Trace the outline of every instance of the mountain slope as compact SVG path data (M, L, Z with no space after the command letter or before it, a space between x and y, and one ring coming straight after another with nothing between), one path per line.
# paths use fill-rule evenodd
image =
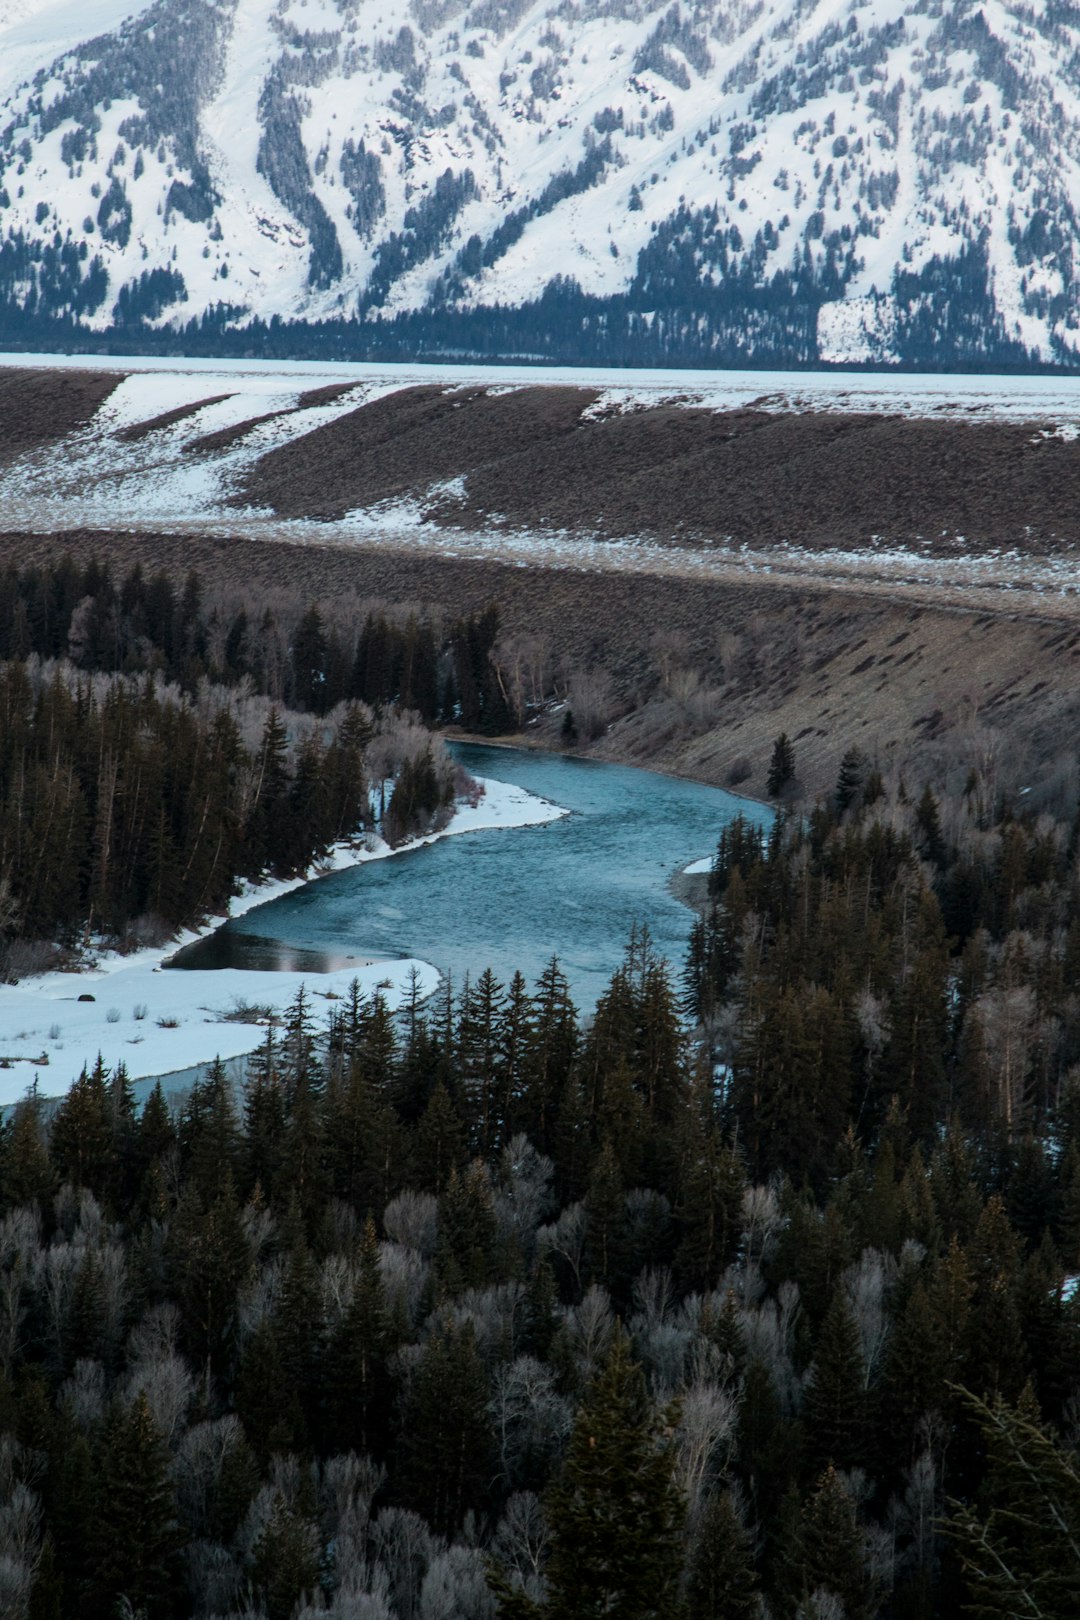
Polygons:
M254 345L273 318L320 324L353 347L499 349L628 359L850 361L970 364L1073 363L1079 339L1080 12L1066 0L990 1L682 0L414 0L393 10L366 0L172 0L39 5L17 0L0 25L0 330L15 336L69 321L132 334L194 322L208 344L246 328Z

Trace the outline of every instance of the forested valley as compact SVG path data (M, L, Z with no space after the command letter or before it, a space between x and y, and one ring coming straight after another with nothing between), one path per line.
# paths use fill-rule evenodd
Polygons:
M124 1073L89 1068L54 1111L29 1096L5 1125L0 1163L0 1583L11 1616L361 1617L365 1620L579 1620L602 1615L680 1620L933 1620L961 1614L1075 1616L1080 1595L1080 1301L1080 1038L1077 825L1005 800L974 773L960 796L909 791L850 754L829 803L780 814L766 840L738 819L721 834L706 906L682 972L673 975L637 935L590 1019L575 1013L557 959L532 986L484 974L393 1020L379 998L346 997L319 1028L303 994L265 1040L238 1095L218 1067L173 1111L158 1090L139 1111Z
M256 606L237 591L228 602L208 601L196 574L178 592L163 573L147 579L137 567L117 585L103 566L63 560L50 569L5 570L0 585L0 972L9 979L45 965L63 948L95 936L130 944L163 939L177 927L224 908L239 879L302 872L340 839L378 828L394 843L448 814L455 792L454 769L431 727L457 715L478 727L504 723L506 710L487 654L498 630L495 610L444 628L412 614L399 621L378 612L324 626L319 610L282 592L281 600Z

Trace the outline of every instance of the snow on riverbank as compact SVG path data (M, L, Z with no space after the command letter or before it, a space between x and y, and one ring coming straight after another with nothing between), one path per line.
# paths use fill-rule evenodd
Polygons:
M329 973L222 970L168 971L161 964L179 948L218 927L217 917L200 930L187 930L163 949L152 949L130 955L106 954L80 972L53 973L0 988L0 1058L10 1065L0 1069L0 1106L17 1101L36 1080L41 1096L60 1096L99 1053L110 1069L123 1060L132 1079L170 1073L253 1051L265 1034L258 1022L237 1020L237 1009L270 1007L280 1012L292 1001L301 982L308 985L316 1017L357 978L366 997L381 986L392 1009L402 1004L415 969L424 997L436 990L440 975L432 965L413 959L379 962L362 959ZM380 838L335 846L327 861L306 876L248 886L231 904L228 915L238 916L322 874L393 855L449 835L491 828L538 825L564 816L568 812L516 786L489 779L478 779L484 791L476 804L459 803L449 824L442 830L393 849Z
M691 863L682 869L684 876L693 876L709 873L713 867L714 856L707 856Z

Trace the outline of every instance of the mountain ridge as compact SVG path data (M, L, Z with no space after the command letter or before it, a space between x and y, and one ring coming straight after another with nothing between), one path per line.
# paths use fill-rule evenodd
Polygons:
M0 21L0 333L7 339L166 344L178 335L225 351L516 354L624 362L1017 366L1075 364L1080 343L1080 222L1070 197L1080 190L1080 12L1067 1L943 0L697 0L413 0L390 20L368 0L157 0L140 6L100 0L82 13L96 35L77 39L80 11L68 5L26 6Z

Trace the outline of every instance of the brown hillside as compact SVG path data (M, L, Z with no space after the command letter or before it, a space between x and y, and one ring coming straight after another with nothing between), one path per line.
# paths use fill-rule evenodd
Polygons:
M68 371L0 368L0 465L29 450L56 442L87 422L123 379L122 374L76 370Z
M505 393L426 386L397 391L264 455L247 476L239 499L290 517L339 518L351 509L406 495L431 505L444 522L473 525L501 518L517 525L726 542L756 546L788 542L820 548L854 548L882 541L949 553L975 548L1056 549L1080 539L1080 443L1049 436L1032 424L962 422L837 413L715 412L674 403L592 417L595 394L570 387L531 387ZM431 496L433 485L464 478L463 499Z
M762 792L771 742L782 728L794 738L800 777L811 792L830 787L842 752L853 743L914 779L993 768L1016 785L1053 776L1074 754L1080 726L1080 620L969 611L762 580L738 582L518 567L374 547L305 546L238 539L82 533L75 535L0 537L0 559L41 560L67 551L110 558L116 569L165 567L178 582L194 566L214 591L296 592L355 626L370 606L414 608L450 618L499 602L504 642L539 635L570 692L589 684L610 723L594 743L595 753L689 774L724 785L745 769L744 791Z

